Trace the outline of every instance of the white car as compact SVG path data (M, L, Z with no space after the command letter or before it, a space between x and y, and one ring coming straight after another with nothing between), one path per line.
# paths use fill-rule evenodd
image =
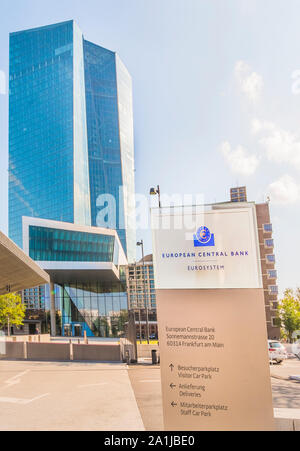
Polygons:
M274 363L275 362L279 364L284 360L288 358L288 355L286 350L284 346L279 341L273 340L268 340L269 356L269 361Z

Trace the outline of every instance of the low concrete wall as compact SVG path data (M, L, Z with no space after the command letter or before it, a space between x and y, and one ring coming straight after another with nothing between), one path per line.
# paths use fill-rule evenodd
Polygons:
M0 355L0 358L5 359L16 359L44 361L68 361L72 360L77 361L121 362L121 349L120 344L115 345L111 344L105 344L97 345L89 344L51 343L28 342L5 341L0 351L5 353Z
M27 343L27 358L31 360L54 361L70 361L70 344L44 343Z
M73 344L73 361L105 361L109 362L114 361L120 362L121 360L120 349L120 345L95 345Z
M137 344L137 350L139 359L140 358L152 358L152 350L156 350L159 354L159 347L158 345L144 344Z
M24 359L24 343L20 342L19 343L15 342L5 342L3 348L5 354L1 355L2 358L13 359Z

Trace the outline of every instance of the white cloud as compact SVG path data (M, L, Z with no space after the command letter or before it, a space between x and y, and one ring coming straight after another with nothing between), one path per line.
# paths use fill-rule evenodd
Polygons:
M272 202L275 204L285 204L289 203L289 204L297 202L300 198L300 188L299 186L292 177L286 174L276 181L269 185L268 189L268 193Z
M257 135L260 135L259 143L266 153L269 160L280 164L283 163L289 163L300 170L300 137L295 134L285 130L281 129L271 122L255 120L252 123L252 132Z
M260 98L263 87L263 80L261 76L257 73L253 71L249 65L241 60L236 63L234 71L235 77L238 83L240 89L248 98L251 102L255 103Z
M220 150L224 157L232 172L242 175L248 176L254 174L259 164L259 160L257 156L248 154L247 150L241 146L239 146L235 149L232 149L230 143L226 142L223 142L220 148Z

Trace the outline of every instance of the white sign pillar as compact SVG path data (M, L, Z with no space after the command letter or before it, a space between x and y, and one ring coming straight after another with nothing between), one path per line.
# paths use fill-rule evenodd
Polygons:
M274 426L270 375L268 357L266 321L256 218L254 203L241 208L219 208L215 206L199 215L190 213L189 221L182 221L183 226L179 229L173 228L174 218L180 216L178 209L167 213L162 209L152 209L152 226L153 232L155 281L156 285L164 420L165 430L273 430ZM184 226L184 222L195 225L193 231ZM166 217L170 218L170 227L165 229Z

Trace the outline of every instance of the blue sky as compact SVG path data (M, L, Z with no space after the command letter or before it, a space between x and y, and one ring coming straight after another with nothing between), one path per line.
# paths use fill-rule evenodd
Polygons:
M150 187L159 183L163 192L187 194L204 193L206 202L228 200L230 186L247 184L249 200L262 201L270 195L280 289L300 285L297 262L300 251L299 229L300 175L300 145L299 122L300 90L295 77L300 78L299 42L300 35L299 26L300 4L298 0L248 0L84 0L16 0L12 3L7 0L1 0L0 39L0 70L8 75L8 32L75 19L88 40L118 52L133 77L136 163L136 192L148 194ZM7 233L7 212L8 94L0 96L0 229ZM137 239L145 238L145 251L151 251L151 237L149 231L139 231Z

